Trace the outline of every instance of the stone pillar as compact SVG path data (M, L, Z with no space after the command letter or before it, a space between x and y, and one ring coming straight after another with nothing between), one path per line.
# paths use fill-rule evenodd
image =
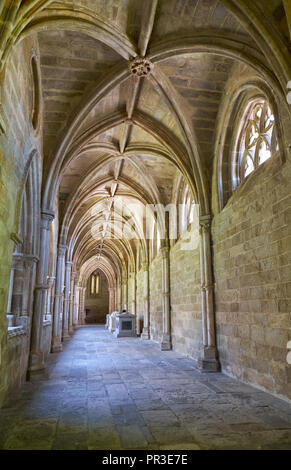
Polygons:
M36 282L34 298L34 303L32 325L30 358L29 365L29 372L40 370L44 368L44 354L42 348L42 337L43 321L46 310L46 305L48 284L47 284L49 268L50 244L50 227L51 223L54 218L54 212L42 210L41 214L40 229L40 258L37 267Z
M67 247L68 246L59 244L58 249L58 253L56 275L56 285L54 301L53 329L52 338L52 343L51 352L62 352L62 326L63 304L63 296L65 261L65 255Z
M220 370L220 365L218 359L218 355L216 343L215 325L214 306L214 290L212 268L211 235L211 215L200 216L200 251L202 294L202 314L203 336L203 349L198 362L200 368L206 371L216 371Z
M142 340L146 340L150 339L150 322L149 301L149 267L148 258L146 261L142 263L143 274L144 286L144 313L143 330L141 336Z
M170 302L170 265L169 252L170 254L169 245L169 239L165 239L161 241L161 249L160 249L162 256L162 279L163 293L162 292L163 299L163 332L161 344L161 350L171 350L172 346L171 337L171 325Z
M11 304L11 313L13 316L13 322L14 326L17 326L18 320L22 313L23 294L24 268L24 261L22 253L14 253L13 256L13 271L14 269L13 286Z
M116 305L115 292L115 288L113 287L111 287L108 289L109 293L109 312L107 312L111 314L111 313L116 310Z
M70 300L71 278L71 274L72 262L68 261L66 262L65 273L65 286L64 303L63 324L63 328L62 339L66 339L69 338L69 314Z
M114 310L118 311L121 311L122 309L122 291L121 284L118 284L117 287L117 294L116 309Z
M69 315L69 334L73 334L74 330L73 326L74 306L75 286L75 280L76 272L71 271L71 279L70 296Z
M132 293L131 314L136 315L136 274L135 272L131 272L129 276L131 293Z
M15 264L14 257L13 257L12 261L12 265L10 275L9 295L8 296L7 314L8 322L8 327L16 326L15 325L14 316L12 313L12 298L14 283Z
M75 289L74 304L74 310L73 323L73 327L76 328L78 326L79 322L79 305L80 291L80 287L77 285L75 285Z
M122 309L124 309L128 310L128 278L127 278L123 280L122 285L122 290L123 294L122 299Z
M48 286L47 301L47 305L45 317L46 320L50 320L52 317L52 311L53 313L52 304L52 292L54 284L55 278L55 277L50 276L52 277L48 277Z
M86 288L84 287L80 287L80 303L79 320L79 324L84 325L85 323L85 304L86 292Z
M17 324L22 326L25 329L29 328L32 315L33 295L33 290L35 285L36 265L39 259L35 256L31 254L24 254L23 257L24 266L23 275L23 285L22 304L22 308L21 315L18 319Z

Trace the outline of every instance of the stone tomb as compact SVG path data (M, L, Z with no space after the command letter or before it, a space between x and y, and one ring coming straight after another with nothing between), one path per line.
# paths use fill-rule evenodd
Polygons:
M116 323L115 328L114 336L117 337L136 337L135 320L135 316L132 314L126 311L122 311L116 315L115 322Z

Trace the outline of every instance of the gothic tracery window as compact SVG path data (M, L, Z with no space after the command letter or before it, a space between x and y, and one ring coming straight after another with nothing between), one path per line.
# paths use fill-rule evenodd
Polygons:
M99 273L97 273L96 271L92 273L90 277L90 295L95 295L99 294L100 280L100 278Z
M189 225L193 222L194 218L194 203L190 189L188 185L187 184L184 194L182 209L181 230L182 233L186 230Z
M263 99L251 101L246 111L236 144L236 151L237 159L235 165L235 173L233 180L235 190L238 184L242 181L262 164L272 156L273 152L278 149L278 145L276 136L275 121L273 112L268 102Z

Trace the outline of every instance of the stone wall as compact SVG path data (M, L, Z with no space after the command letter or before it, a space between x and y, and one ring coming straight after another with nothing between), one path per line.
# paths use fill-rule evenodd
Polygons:
M32 158L39 159L40 141L36 135L31 122L32 106L32 84L31 59L35 45L34 40L30 38L22 41L18 47L13 50L6 67L5 76L1 76L1 116L5 124L4 133L0 134L0 269L0 406L5 399L10 390L17 385L24 379L22 372L27 370L21 362L21 370L16 372L15 361L26 361L28 353L28 346L21 336L7 340L7 325L6 313L9 288L12 254L15 248L15 244L12 240L14 234L18 234L23 189L30 164ZM38 178L41 182L41 174ZM41 172L41 163L39 167Z
M26 380L26 376L28 364L29 352L29 333L22 331L21 334L10 334L7 340L7 360L5 374L3 377L4 384L6 391L6 397L13 390L18 387Z
M173 349L197 359L198 359L202 344L201 304L200 258L199 247L194 250L187 250L181 249L181 239L170 249L170 274L171 296L171 318L172 340Z
M218 347L223 371L240 379L263 388L273 393L291 398L291 372L286 360L287 352L287 341L291 339L291 191L290 183L291 173L290 159L283 165L279 158L268 161L254 173L238 188L222 211L216 215L213 222L214 262L216 289L215 288Z

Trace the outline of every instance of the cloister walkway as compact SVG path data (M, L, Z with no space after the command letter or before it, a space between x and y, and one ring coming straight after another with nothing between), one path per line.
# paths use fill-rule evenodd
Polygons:
M77 329L71 339L66 342L62 353L49 355L47 370L22 386L19 392L13 395L8 403L0 412L0 449L7 449L291 449L291 405L274 397L219 373L205 374L196 369L194 361L173 351L161 352L157 344L151 341L142 341L138 338L126 338L116 339L101 326L84 326Z

